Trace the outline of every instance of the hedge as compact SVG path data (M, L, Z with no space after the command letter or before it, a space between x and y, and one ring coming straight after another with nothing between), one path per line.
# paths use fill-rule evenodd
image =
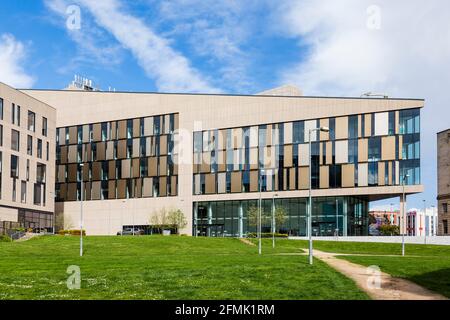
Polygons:
M59 233L57 234L62 235L69 235L80 236L80 230L61 230L57 232ZM86 232L84 229L83 231L83 236L87 235L86 234Z

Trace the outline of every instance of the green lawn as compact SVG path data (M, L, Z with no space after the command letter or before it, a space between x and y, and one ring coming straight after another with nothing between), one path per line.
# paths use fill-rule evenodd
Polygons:
M0 299L369 299L366 295L359 290L354 283L318 260L311 267L307 262L307 256L278 254L300 252L299 247L304 244L297 241L279 240L276 250L271 249L269 240L265 240L262 257L257 254L257 248L244 244L236 239L149 236L145 237L85 237L85 256L80 259L78 250L79 237L48 236L23 242L7 243L0 243ZM66 286L67 275L66 270L69 265L78 265L81 269L81 290L68 290Z
M374 265L379 266L381 270L393 276L407 279L450 298L450 246L428 245L418 245L406 244L405 250L406 256L401 257L401 244L377 243L334 242L320 241L315 241L314 246L316 249L328 252L378 255L400 255L396 257L358 256L344 256L340 258L359 264L367 266ZM306 248L308 243L301 240L301 247Z

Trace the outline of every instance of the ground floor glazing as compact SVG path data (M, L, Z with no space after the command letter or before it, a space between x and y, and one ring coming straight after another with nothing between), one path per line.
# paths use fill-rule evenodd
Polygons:
M193 235L217 237L243 237L258 231L251 211L259 208L259 199L254 200L195 202L193 208ZM357 197L321 197L312 199L312 236L363 236L368 235L368 199ZM270 218L272 212L276 212L277 208L283 208L284 218L282 223L275 222L275 232L296 236L307 236L307 222L308 198L289 198L285 199L275 198L273 199L265 199L261 201L262 212L266 213L268 219L262 219L262 232L272 232L273 219Z

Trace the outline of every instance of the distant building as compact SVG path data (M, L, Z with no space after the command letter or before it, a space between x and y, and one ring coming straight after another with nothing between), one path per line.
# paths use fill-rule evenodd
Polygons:
M437 236L437 209L434 207L431 208L427 208L425 211L417 209L412 209L407 212L406 222L407 224L407 236Z
M448 208L450 203L450 128L437 134L437 159L438 191L438 198L437 196L438 204L439 228L438 235L449 235L449 224L450 216Z
M369 215L372 219L371 220L375 223L371 223L369 226L369 235L373 235L374 236L379 235L379 227L383 225L395 225L399 226L400 224L400 211L397 210L393 211L380 210L376 211L375 210L373 211L369 211Z

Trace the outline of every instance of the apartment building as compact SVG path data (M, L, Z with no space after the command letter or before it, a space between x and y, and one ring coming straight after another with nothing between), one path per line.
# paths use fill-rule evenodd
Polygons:
M437 133L437 164L438 198L437 196L438 204L438 216L439 224L438 235L450 235L449 227L450 223L450 213L449 209L450 205L450 129Z
M0 82L0 233L12 225L19 227L30 228L36 231L53 231L53 226L55 175L55 151L56 109Z
M257 229L248 219L251 208L258 205L260 197L264 212L283 207L286 219L275 230L293 235L305 235L311 158L311 182L313 202L312 221L314 235L332 235L337 228L340 235L368 235L368 205L370 201L396 197L402 202L403 183L407 195L422 192L420 172L420 111L425 101L416 99L343 98L301 96L300 90L287 90L269 91L259 95L193 94L111 92L73 90L27 90L23 92L56 108L56 211L75 227L79 219L81 198L83 198L84 223L88 235L115 234L126 226L151 224L151 217L160 209L180 208L188 218L188 226L182 231L188 235L222 236L243 236ZM320 127L328 127L330 132L310 131ZM263 231L270 231L270 223L264 223Z

